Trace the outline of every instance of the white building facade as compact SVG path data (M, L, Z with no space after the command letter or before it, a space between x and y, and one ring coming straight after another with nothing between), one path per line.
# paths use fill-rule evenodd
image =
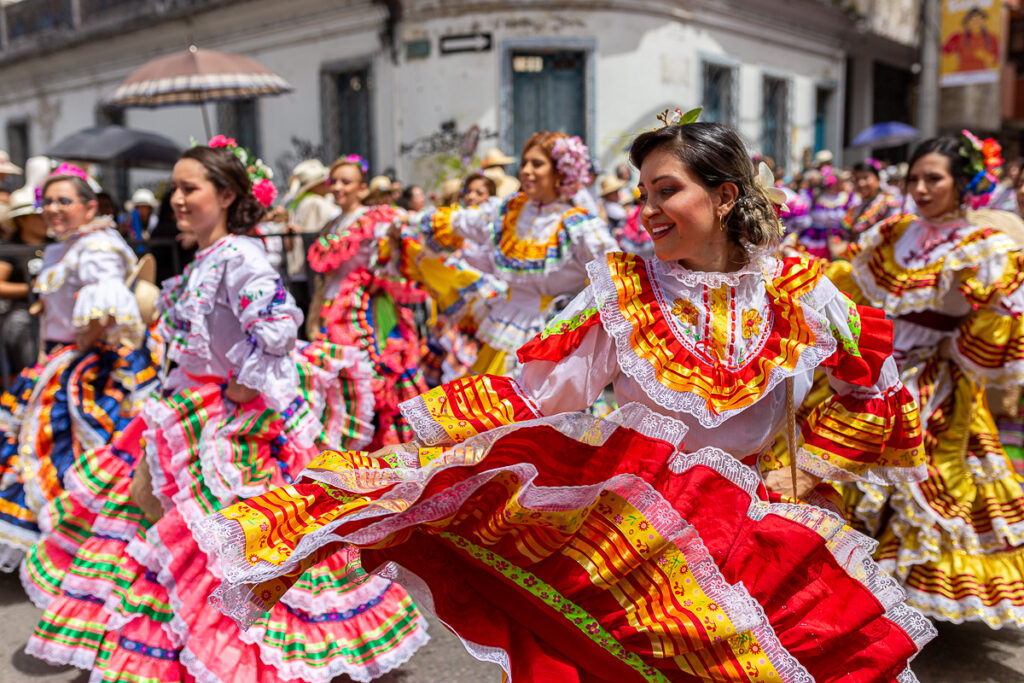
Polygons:
M484 0L136 0L26 0L4 6L0 58L0 143L17 159L43 152L61 138L83 128L112 121L166 135L183 146L206 137L198 107L106 111L102 105L123 78L146 61L186 47L190 39L203 48L246 54L286 79L295 91L284 96L208 106L215 128L251 146L281 174L308 155L329 159L353 151L369 158L375 174L388 168L405 181L433 186L468 153L499 147L515 157L527 135L538 129L561 130L584 137L602 169L623 161L630 137L656 125L655 115L667 108L705 106L705 118L735 125L753 151L773 157L786 169L795 168L806 154L824 148L842 151L847 112L862 120L864 107L850 106L850 65L863 63L865 28L855 11L823 0L563 0L499 2ZM871 40L889 50L896 62L914 58L906 43L868 30ZM859 90L871 87L869 70L853 70ZM154 176L139 172L131 183L151 181Z

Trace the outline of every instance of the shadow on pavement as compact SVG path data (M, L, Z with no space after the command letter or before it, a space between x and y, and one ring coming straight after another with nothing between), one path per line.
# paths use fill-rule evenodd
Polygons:
M28 602L28 599L22 588L19 577L17 573L12 573L0 572L0 607L22 602Z
M945 683L951 681L962 683L1024 683L1024 675L1020 670L1006 665L1013 652L1020 650L1021 632L1011 626L997 631L981 623L954 624L934 621L939 635L927 645L911 666L921 683Z
M76 670L73 666L52 666L41 660L26 654L24 645L11 656L11 666L17 671L29 677L37 677L48 676L65 672L72 672ZM80 675L72 679L69 679L69 683L87 683L91 673L87 671L81 671Z

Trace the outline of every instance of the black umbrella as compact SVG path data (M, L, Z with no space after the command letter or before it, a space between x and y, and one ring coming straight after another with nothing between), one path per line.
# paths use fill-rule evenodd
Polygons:
M172 166L179 158L182 150L171 140L159 134L113 125L84 129L61 140L48 149L45 154L50 157L128 167L141 167L163 169Z

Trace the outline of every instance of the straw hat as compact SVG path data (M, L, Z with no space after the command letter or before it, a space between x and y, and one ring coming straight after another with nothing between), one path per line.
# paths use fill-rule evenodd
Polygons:
M994 228L1007 235L1016 242L1019 246L1024 247L1024 219L1012 212L988 208L967 211L967 219L973 225Z
M519 191L521 185L519 180L506 174L500 166L494 166L483 170L483 174L494 182L496 186L496 193L499 198L503 199Z
M17 217L22 216L42 213L35 203L36 199L35 192L32 188L23 187L11 192L9 200L9 210L7 218L12 220Z
M834 156L832 152L826 149L827 150L821 150L815 154L814 159L815 165L820 166L831 164L833 162Z
M366 190L361 197L365 201L378 199L390 194L392 190L392 180L386 176L381 175L379 176L374 176L369 182Z
M156 262L152 254L145 254L137 261L136 265L126 278L126 285L132 290L138 305L143 323L148 327L156 318L156 305L161 289L154 284L156 270Z
M462 180L458 178L450 178L442 182L439 192L439 200L442 205L451 205L456 203L461 195L462 191Z
M19 175L23 173L21 168L11 162L9 154L4 150L0 150L0 173Z
M130 210L141 205L145 205L150 207L155 210L159 208L159 203L152 191L146 188L139 188L134 191L129 202L126 202L126 209Z
M307 159L297 164L292 170L289 182L288 194L293 197L298 197L308 192L319 185L326 186L329 175L328 168L318 159Z
M626 186L626 181L623 180L613 175L605 175L601 177L599 184L599 196L603 197L608 194L617 192Z
M517 160L506 155L500 150L496 148L491 148L484 156L481 162L481 167L485 169L496 166L505 166L513 163Z

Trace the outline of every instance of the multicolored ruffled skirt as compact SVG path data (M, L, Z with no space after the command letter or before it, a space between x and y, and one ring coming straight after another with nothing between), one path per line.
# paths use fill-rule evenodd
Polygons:
M224 397L221 385L205 384L150 403L113 444L77 461L69 473L68 491L48 507L43 523L48 537L31 550L22 566L22 581L35 603L46 610L25 651L52 663L93 669L93 681L276 681L288 678L323 683L343 674L365 682L405 662L427 639L424 620L402 587L382 577L366 577L346 552L298 578L296 592L257 619L257 626L243 634L207 601L222 578L218 565L208 557L209 548L192 534L198 520L235 501L287 483L326 444L357 447L369 441L372 398L368 366L360 353L327 344L312 344L297 353L301 384L299 395L284 413L269 409L260 398L239 406ZM165 511L161 519L151 524L129 495L135 466L144 456L151 474L153 492Z
M324 301L320 312L321 326L316 339L357 348L368 355L372 369L374 408L374 433L369 448L408 441L414 435L399 411L398 404L428 390L420 366L420 343L412 313L408 308L396 304L389 291L393 289L390 281L375 276L365 269L355 271L341 283L339 291Z
M982 621L995 628L1010 624L1024 627L1024 498L1019 479L1002 444L983 389L964 374L955 363L942 359L936 351L923 350L905 359L904 382L918 398L924 427L928 479L922 482L885 487L862 485L845 489L846 506L855 524L880 540L877 561L900 579L908 594L908 603L937 619L959 623L968 620Z
M78 456L89 450L105 445L128 424L157 385L156 362L145 343L140 350L102 347L82 355L75 346L66 346L50 355L44 363L25 369L7 394L0 399L0 425L6 433L0 451L0 571L14 571L28 548L39 540L38 516L43 507L64 491L64 475Z
M927 619L904 604L902 589L869 558L875 545L832 514L813 506L770 499L757 473L715 447L688 453L676 446L685 427L632 403L603 420L577 412L497 428L449 448L398 449L389 455L325 452L307 468L302 481L221 510L198 526L199 538L222 557L226 582L214 597L242 626L252 623L304 571L346 547L360 547L363 567L385 567L460 636L471 655L500 665L513 681L869 681L914 680L907 663L935 633Z

